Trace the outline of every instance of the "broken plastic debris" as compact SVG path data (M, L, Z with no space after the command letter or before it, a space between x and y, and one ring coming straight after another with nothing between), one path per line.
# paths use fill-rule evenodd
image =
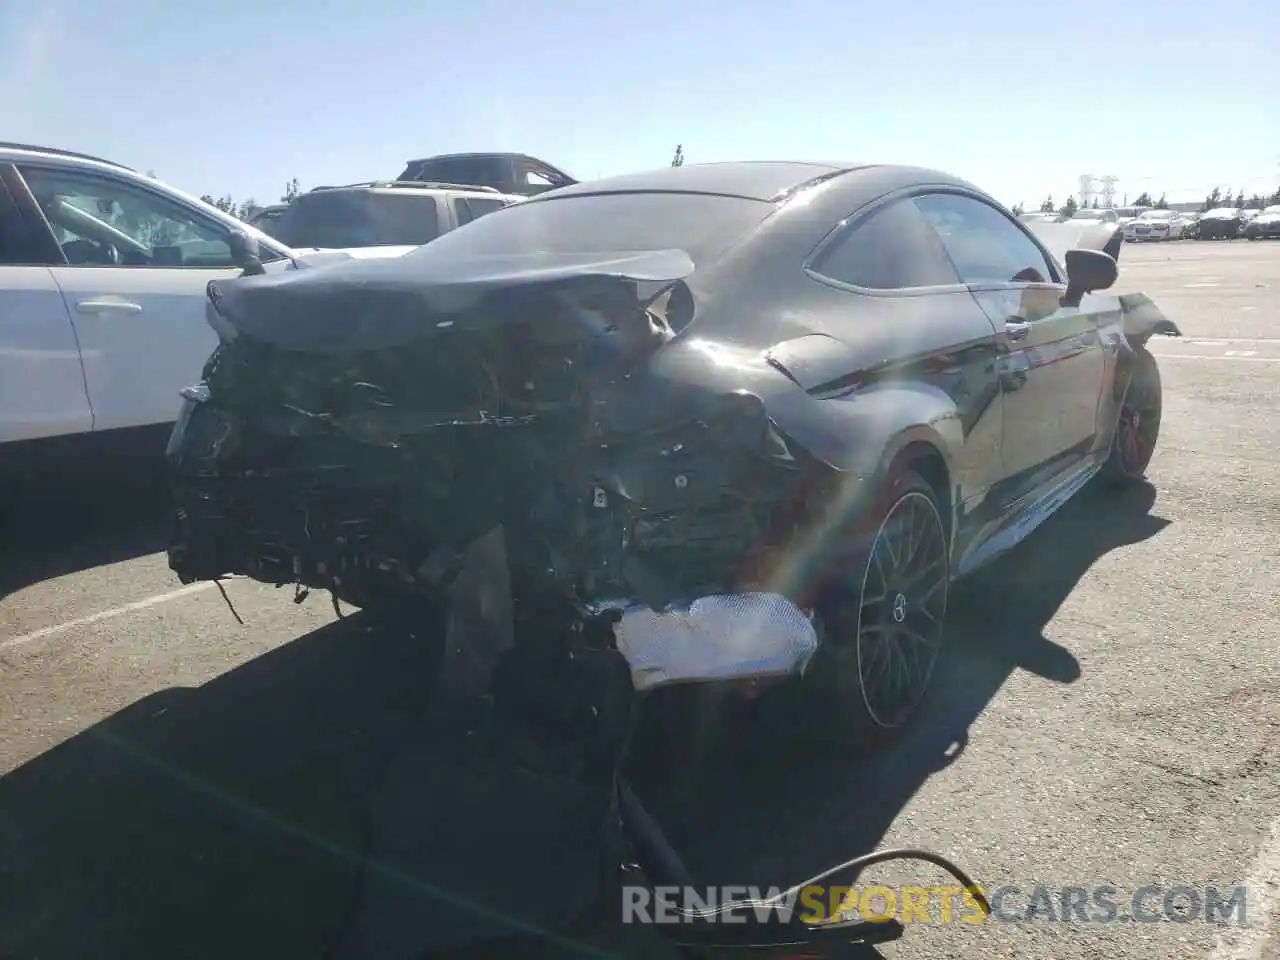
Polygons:
M617 645L630 665L636 690L644 690L675 683L721 681L802 674L819 643L811 620L784 596L767 593L710 595L660 613L643 604L609 603L600 607L622 610L622 618L613 626Z

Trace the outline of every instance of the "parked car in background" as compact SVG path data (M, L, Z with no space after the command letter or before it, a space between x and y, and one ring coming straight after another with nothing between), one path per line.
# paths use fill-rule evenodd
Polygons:
M179 391L196 379L218 339L205 317L209 281L239 276L245 266L240 240L256 242L259 260L270 270L285 269L304 255L203 201L109 160L52 148L0 142L0 396L0 476L55 469L53 454L136 452L162 454L180 402ZM347 256L385 256L412 248L350 252Z
M1223 207L1211 210L1203 214L1198 223L1198 238L1203 240L1224 239L1229 240L1236 239L1240 234L1244 221L1243 211L1239 208L1231 207Z
M274 237L274 226L288 207L287 203L269 205L259 210L248 218L247 222L259 230Z
M1071 217L1072 220L1088 221L1094 221L1108 223L1118 223L1118 216L1113 209L1093 208L1080 208Z
M1185 228L1185 221L1178 212L1166 209L1152 209L1144 212L1131 222L1132 236L1127 238L1136 241L1160 241L1181 239Z
M1153 208L1143 206L1127 206L1114 209L1117 216L1117 222L1120 226L1126 240L1132 240L1134 235L1131 225L1144 213Z
M494 188L450 183L375 181L350 185L318 187L295 198L277 219L272 232L279 240L295 248L339 249L396 246L417 246L523 198L501 194Z
M1044 222L1056 222L1064 218L1057 211L1028 211L1019 215L1019 219L1023 222L1029 223Z
M534 196L547 191L579 182L567 173L538 158L519 153L463 153L440 155L409 161L397 180L402 181L433 181L489 187L503 194L523 196Z
M1249 240L1272 239L1280 238L1280 204L1266 207L1245 226L1245 235Z

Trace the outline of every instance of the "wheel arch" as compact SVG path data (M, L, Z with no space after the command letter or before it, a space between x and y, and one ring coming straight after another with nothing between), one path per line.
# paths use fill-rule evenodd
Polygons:
M883 479L887 480L900 471L910 470L916 473L929 485L935 496L949 542L954 542L956 517L955 492L951 462L945 453L942 438L936 435L931 435L927 428L908 430L898 437L886 452L882 473Z

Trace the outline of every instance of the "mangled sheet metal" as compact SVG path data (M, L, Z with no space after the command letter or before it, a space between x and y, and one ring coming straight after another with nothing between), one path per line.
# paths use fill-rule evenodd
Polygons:
M223 342L206 366L202 395L190 395L173 442L178 517L169 563L185 582L239 572L265 582L328 590L360 607L386 596L439 595L455 580L469 544L501 526L516 596L555 597L577 608L623 596L629 603L614 630L636 672L637 686L799 671L817 646L811 624L779 591L742 589L786 549L788 526L803 519L780 514L782 504L795 504L805 465L749 391L729 391L659 377L645 362L674 336L657 301L693 271L687 254L676 250L599 258L587 255L485 257L453 262L441 276L425 275L405 258L276 273L209 284L210 320Z

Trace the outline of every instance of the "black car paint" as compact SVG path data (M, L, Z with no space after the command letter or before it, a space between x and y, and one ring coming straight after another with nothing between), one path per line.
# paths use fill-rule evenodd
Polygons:
M1269 238L1280 238L1280 213L1267 214L1263 213L1251 220L1245 228L1245 236L1250 239Z
M604 256L557 263L462 264L433 254L430 245L403 260L353 263L283 278L255 278L212 285L225 306L257 290L265 307L272 288L283 295L267 310L245 307L232 325L261 337L271 328L298 339L342 328L346 350L384 347L418 337L448 338L455 322L423 308L423 297L453 297L453 309L474 326L495 321L470 311L484 295L638 280L674 289L693 309L596 404L597 428L605 438L643 438L700 415L717 398L736 398L745 423L757 407L789 445L833 471L840 498L861 509L900 455L932 457L941 465L938 494L951 518L953 571L960 576L990 557L981 548L1036 524L1056 501L1045 500L1069 479L1099 465L1111 442L1134 346L1156 332L1177 332L1150 302L1086 293L1077 306L1062 306L1068 288L1060 257L978 188L934 171L905 167L744 164L681 168L563 188L521 206L610 191L716 190L762 203L781 195L772 212L723 256L689 274L677 251L653 252L621 269ZM823 245L879 204L919 193L956 192L995 206L1044 253L1052 275L1039 285L1015 282L885 291L859 290L821 276L811 268ZM597 477L650 474L643 486L658 490L650 469L624 460L598 465ZM697 510L704 494L697 473L685 472L687 509ZM1115 229L1106 224L1088 240L1097 249L1111 243ZM319 341L293 340L293 349L331 350ZM469 270L469 280L449 281L448 275ZM293 324L310 315L308 330Z
M1240 236L1245 226L1244 213L1237 209L1232 214L1211 216L1205 213L1199 220L1197 226L1197 238L1202 240L1217 239L1234 239Z
M442 154L408 161L405 168L396 179L400 181L440 181L491 187L509 195L534 196L549 190L574 184L579 182L564 171L538 158L525 153L481 153ZM530 184L521 174L533 172L545 177L550 184L540 185Z

